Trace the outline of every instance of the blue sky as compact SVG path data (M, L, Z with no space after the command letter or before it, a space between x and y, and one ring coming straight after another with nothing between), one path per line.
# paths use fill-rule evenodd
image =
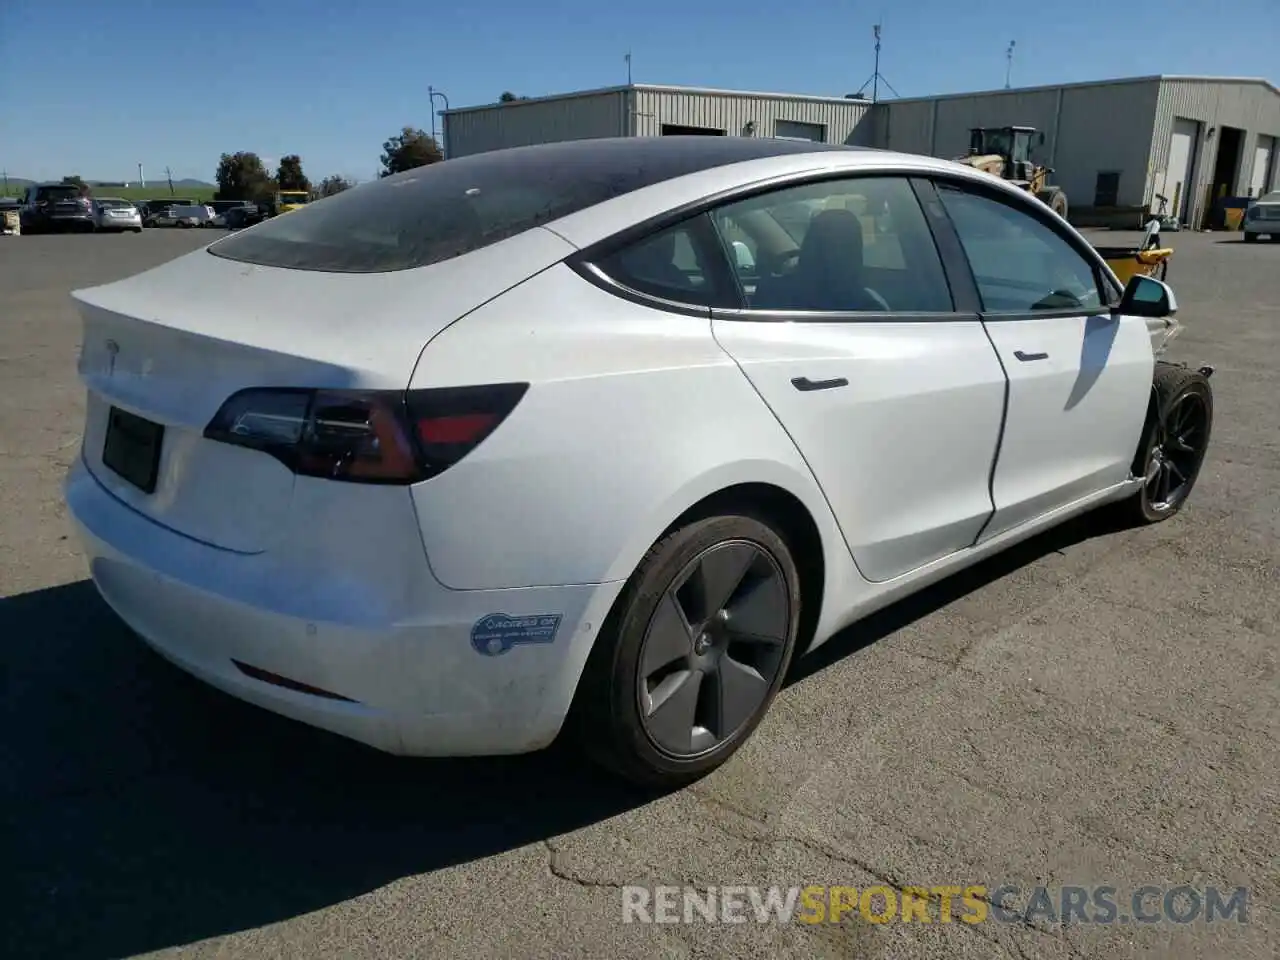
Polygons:
M313 181L333 172L365 179L375 175L382 141L406 123L431 130L428 84L446 93L453 107L494 101L504 89L531 96L624 83L626 49L632 49L634 81L838 95L857 90L872 73L872 23L884 22L881 72L902 96L1002 87L1007 43L1015 39L1014 86L1166 73L1276 77L1276 42L1280 35L1280 4L1273 0L1166 0L1161 5L1094 0L1012 6L1005 0L876 0L871 4L830 0L651 0L613 4L599 0L493 0L473 6L417 0L220 0L0 0L0 168L14 176L46 178L72 173L100 179L132 179L141 160L150 181L170 166L174 176L212 180L220 152L252 149L267 159L298 152Z

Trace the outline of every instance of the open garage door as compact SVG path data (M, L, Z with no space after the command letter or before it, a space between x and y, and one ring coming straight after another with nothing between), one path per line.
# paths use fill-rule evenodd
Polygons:
M1187 223L1193 199L1192 176L1194 168L1195 150L1199 135L1200 122L1175 117L1164 181L1157 191L1167 197L1169 210L1183 223ZM1155 201L1152 208L1159 204Z
M1259 135L1254 156L1250 187L1250 196L1258 197L1271 191L1275 185L1274 168L1276 156L1276 141L1274 137Z

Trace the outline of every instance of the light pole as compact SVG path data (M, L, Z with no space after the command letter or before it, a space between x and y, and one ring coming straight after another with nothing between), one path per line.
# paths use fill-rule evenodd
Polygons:
M438 97L443 100L445 112L449 110L449 101L447 97L444 93L429 86L428 89L429 99L431 104L432 122L432 137L438 145L440 142L437 135L435 99Z

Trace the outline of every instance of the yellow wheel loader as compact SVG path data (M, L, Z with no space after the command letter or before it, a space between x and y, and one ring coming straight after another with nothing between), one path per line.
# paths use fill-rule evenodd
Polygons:
M1065 219L1068 212L1067 197L1060 187L1046 182L1053 169L1034 163L1031 159L1032 139L1036 138L1038 144L1043 144L1044 136L1032 127L1009 126L1005 127L981 127L971 129L969 154L956 160L1015 184L1032 193Z

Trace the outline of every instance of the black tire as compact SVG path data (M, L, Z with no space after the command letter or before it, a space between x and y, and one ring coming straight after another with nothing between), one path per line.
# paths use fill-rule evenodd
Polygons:
M1153 382L1153 399L1133 468L1134 475L1145 478L1139 492L1118 505L1129 523L1140 525L1162 522L1177 514L1194 488L1208 448L1213 425L1213 393L1208 379L1199 372L1175 364L1157 362ZM1160 481L1167 477L1171 487L1160 487ZM1183 445L1194 447L1191 452L1180 449ZM1175 464L1172 471L1167 470L1170 464Z
M1049 188L1042 191L1038 194L1038 198L1064 219L1067 219L1068 209L1067 198L1062 190L1055 188Z
M766 521L750 515L722 515L695 520L672 530L650 549L627 584L604 623L580 680L570 720L573 735L587 756L611 772L646 788L673 789L698 779L724 763L752 735L780 688L795 650L800 614L799 576L788 545ZM736 598L753 597L757 589L768 589L777 644L750 646L750 650L766 650L768 667L738 653L729 623ZM692 617L681 599L690 584L710 582L700 578L707 557L744 557L756 551L719 610L703 618L710 589L694 590L704 609ZM693 720L688 752L674 751L661 744L652 729L660 709L678 698L670 694L654 705L662 688L685 690L693 680L688 716ZM653 689L646 686L659 672L644 675L650 640L671 609L675 609L690 650L665 663L666 676ZM730 713L727 676L741 677L742 659L746 659L758 705L728 731L700 725L701 717L714 716L711 726L718 727ZM715 656L732 665L733 670L698 666ZM723 646L707 638L718 628L726 630ZM703 707L703 695L711 699L711 707ZM652 663L662 663L662 656L654 654Z
M1245 232L1243 239L1247 243L1255 242L1258 239L1259 235Z

